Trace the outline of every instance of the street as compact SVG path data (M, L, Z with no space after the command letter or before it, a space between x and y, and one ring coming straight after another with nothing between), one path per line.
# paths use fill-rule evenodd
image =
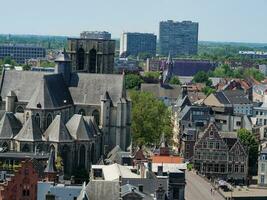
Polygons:
M186 171L186 181L185 196L185 200L224 200L224 198L214 190L213 195L211 195L211 187L210 183L209 183L202 178L195 174L195 173Z

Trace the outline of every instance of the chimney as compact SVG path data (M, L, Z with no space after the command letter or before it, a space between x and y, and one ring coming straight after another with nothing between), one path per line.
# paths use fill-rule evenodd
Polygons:
M143 186L144 185L140 184L138 186L139 191L142 192L143 192Z

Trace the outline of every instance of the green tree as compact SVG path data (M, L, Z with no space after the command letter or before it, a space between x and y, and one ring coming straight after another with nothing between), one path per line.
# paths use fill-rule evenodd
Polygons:
M251 77L258 81L260 81L264 80L265 77L264 76L258 69L254 68L249 68L244 71L244 76L247 77Z
M204 83L208 86L211 86L212 84L212 82L209 78L208 73L207 73L203 71L200 71L196 73L193 78L193 82L198 83Z
M255 136L251 132L246 129L239 129L238 132L238 136L242 144L248 149L249 157L249 174L252 175L256 175L257 173L257 169L258 151L258 146L259 144Z
M169 82L170 84L181 85L181 83L178 77L177 76L173 76L170 80Z
M204 94L208 96L209 95L215 92L217 90L208 86L207 86L203 88L202 91Z
M63 160L62 159L58 154L55 161L55 163L57 171L62 172L63 170Z
M144 73L144 77L154 79L159 79L160 75L160 72L156 71L152 71L150 72L146 72Z
M133 137L133 143L136 145L140 145L145 144L149 146L155 145L159 143L161 134L164 133L167 140L171 138L172 134L172 130L171 115L170 111L163 102L159 100L150 93L134 91L130 91L130 95L132 102L132 126L131 126Z
M142 82L143 82L142 78L138 75L134 74L129 74L125 75L125 85L126 89L139 89Z

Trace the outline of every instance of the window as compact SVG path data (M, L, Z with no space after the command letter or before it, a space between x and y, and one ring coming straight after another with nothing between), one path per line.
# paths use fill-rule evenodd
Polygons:
M203 142L203 148L207 148L207 142L205 142L207 141Z
M52 119L52 115L49 113L47 116L46 122L47 124L46 128L47 127L49 127L50 123L51 125Z
M238 172L238 165L235 165L234 172Z
M216 164L214 166L214 172L218 172L219 170L219 166L220 165Z
M16 113L24 113L24 110L22 106L18 106L16 109Z
M216 149L220 149L220 143L218 142L216 142Z
M237 121L236 124L236 126L241 126L241 122L239 121Z
M213 142L209 142L209 148L212 149L213 147Z
M223 163L220 167L220 170L223 174L225 171L225 165Z
M261 165L261 172L264 172L265 170L265 164L263 162Z
M241 165L241 172L244 173L244 165Z
M228 172L232 172L232 165L228 165Z
M260 180L261 184L264 184L265 180L265 176L263 175L261 175L261 182Z
M100 119L100 115L98 110L94 110L92 113L92 115L94 118L97 125L99 125Z
M40 115L38 113L35 115L35 119L38 126L40 127Z
M190 145L188 144L186 144L186 150L189 150L190 149Z

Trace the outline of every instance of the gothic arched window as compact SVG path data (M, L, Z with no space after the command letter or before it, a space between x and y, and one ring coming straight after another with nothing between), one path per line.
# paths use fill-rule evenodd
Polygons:
M41 119L40 121L40 115L38 113L35 115L35 119L38 126L40 127L40 123Z
M6 151L10 150L9 149L9 146L7 142L5 142L2 144L2 148Z
M78 112L78 114L85 116L86 114L85 110L84 109L80 109Z
M94 110L92 113L92 116L94 116L95 121L97 124L98 126L99 124L100 118L100 114L98 110Z
M22 150L20 151L25 152L30 152L30 146L27 144L25 144L22 148Z
M96 68L97 60L96 55L97 57L97 53L95 49L91 49L89 53L89 68L90 66L89 71L91 73L96 73Z
M79 162L79 166L83 168L85 167L85 154L86 150L84 145L81 145L79 154L80 156Z
M24 110L22 106L18 106L16 109L16 113L24 113Z
M77 52L77 70L84 70L84 64L85 52L83 48L81 47L80 47Z
M51 123L53 119L51 114L49 113L46 118L46 127L50 127L49 126Z

